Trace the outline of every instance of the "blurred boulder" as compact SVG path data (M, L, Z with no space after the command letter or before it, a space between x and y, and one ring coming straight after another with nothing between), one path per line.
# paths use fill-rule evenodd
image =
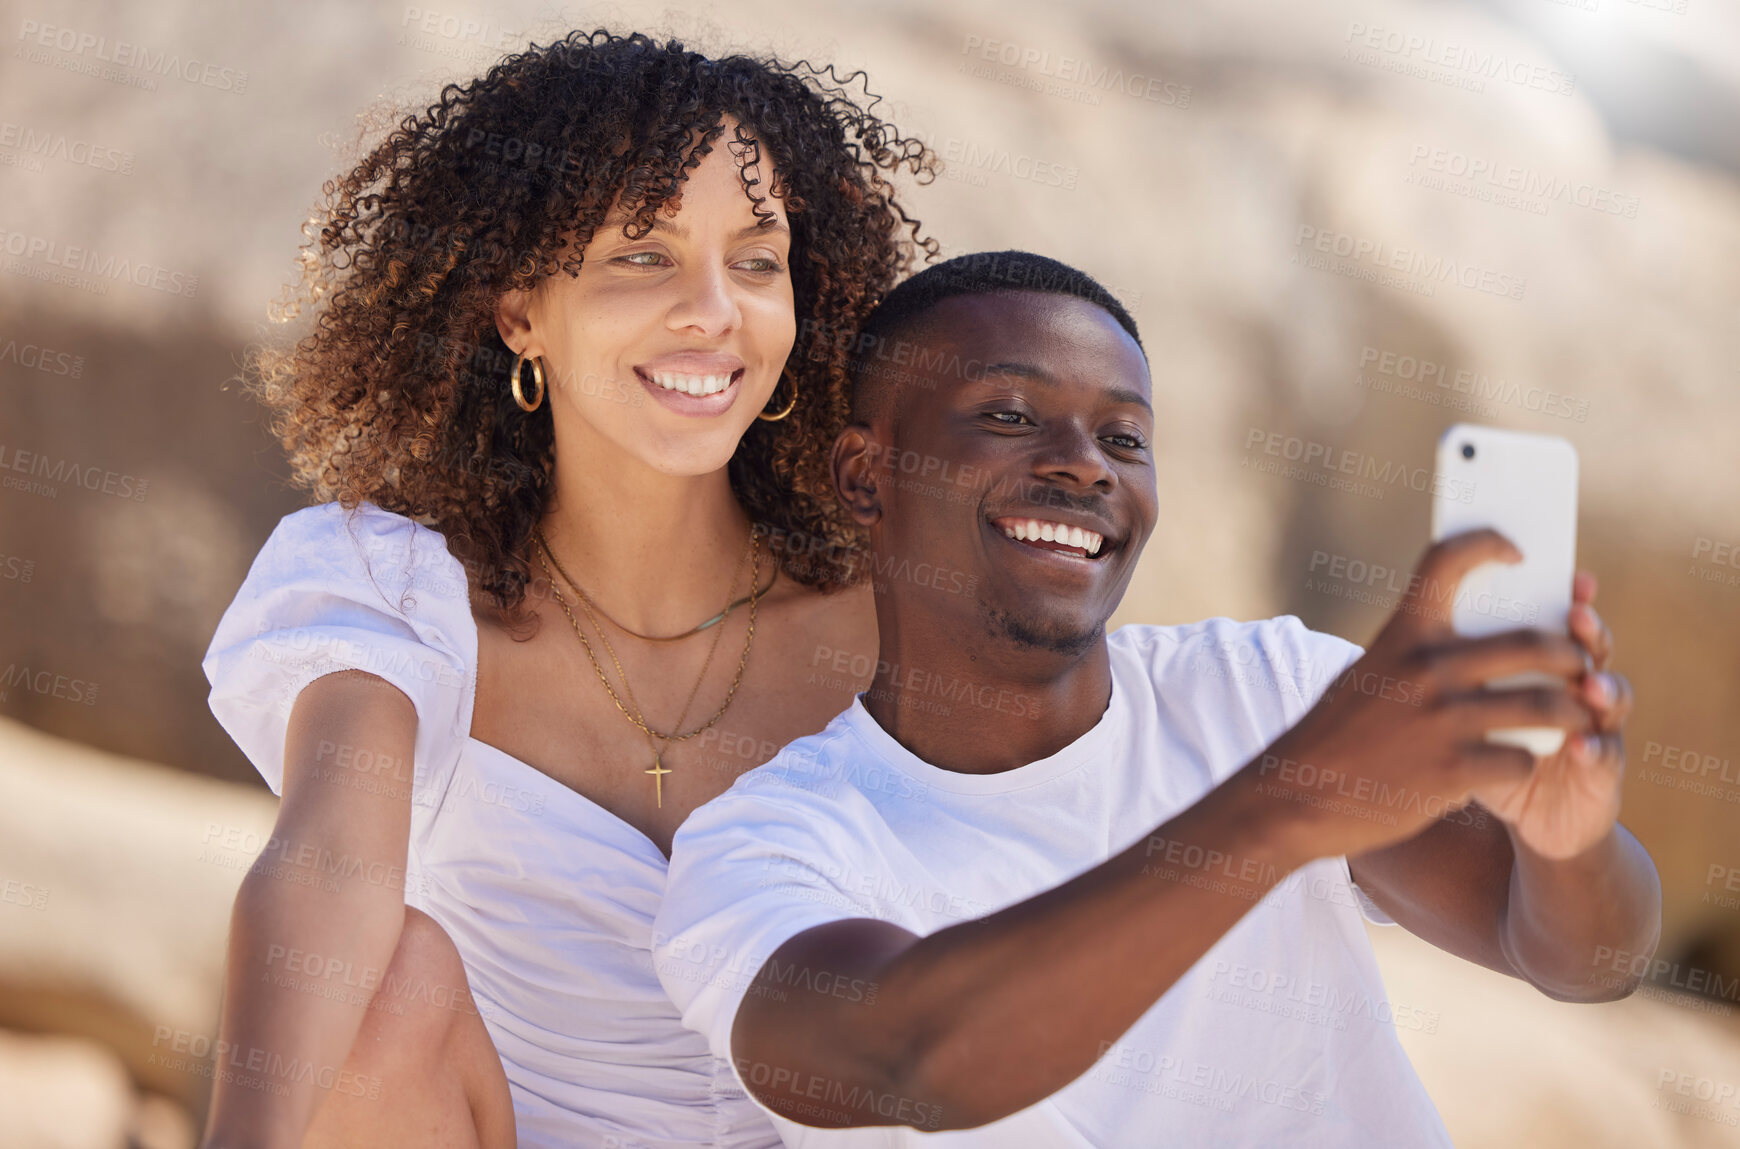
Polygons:
M276 799L260 790L97 751L0 719L0 1027L68 1034L95 1040L114 1052L131 1079L202 1113L209 1088L200 1062L178 1055L173 1046L215 1035L230 911L241 877L268 838L275 819Z

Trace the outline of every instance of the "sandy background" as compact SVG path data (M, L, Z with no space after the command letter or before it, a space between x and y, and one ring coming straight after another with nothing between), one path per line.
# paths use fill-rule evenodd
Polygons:
M1740 898L1724 892L1740 853L1740 226L1740 10L1727 0L1152 2L626 5L102 2L0 2L0 579L0 1146L191 1145L205 1098L203 1062L174 1048L214 1032L228 900L272 821L273 801L206 710L198 662L217 619L277 517L301 505L250 404L229 382L291 268L305 211L354 149L370 109L427 102L442 82L478 73L504 48L581 26L675 33L708 50L772 51L865 70L897 121L935 146L949 170L907 200L948 254L1018 245L1070 260L1114 287L1139 319L1155 369L1163 521L1119 619L1159 622L1296 613L1312 626L1367 641L1395 596L1383 568L1406 573L1427 538L1428 496L1399 482L1351 492L1262 472L1268 435L1364 454L1380 469L1428 467L1437 434L1459 419L1565 435L1582 453L1580 562L1602 576L1601 604L1637 693L1624 818L1658 859L1668 900L1661 969L1647 992L1615 1007L1564 1007L1386 930L1378 939L1392 996L1438 1015L1440 1025L1402 1035L1461 1146L1740 1145ZM50 282L46 245L81 246L154 271L145 286L88 275ZM120 41L182 65L165 76L133 56L106 63ZM1407 251L1413 273L1382 277L1367 250ZM86 482L30 477L33 461ZM1448 260L1474 287L1430 274Z

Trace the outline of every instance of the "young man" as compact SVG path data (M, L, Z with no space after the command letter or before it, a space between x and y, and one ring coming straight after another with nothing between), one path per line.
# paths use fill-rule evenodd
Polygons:
M1606 667L1612 639L1592 610L1593 579L1578 576L1569 638L1530 631L1461 640L1448 628L1449 593L1472 566L1517 556L1494 532L1466 534L1428 550L1409 596L1367 652L1291 618L1104 630L1157 523L1149 369L1131 317L1092 279L1043 257L1008 252L957 259L924 271L891 293L865 332L852 426L836 442L833 470L841 498L872 539L881 646L872 687L821 733L794 743L692 816L677 833L658 931L657 970L673 999L797 1146L1276 1146L1448 1146L1446 1131L1400 1047L1360 915L1397 922L1437 945L1566 1000L1597 1001L1630 992L1599 978L1596 948L1652 953L1659 929L1659 883L1647 854L1617 822L1629 686ZM1566 729L1565 748L1548 759L1482 740L1486 729L1534 725ZM1555 687L1491 692L1481 682L1530 669L1554 675Z

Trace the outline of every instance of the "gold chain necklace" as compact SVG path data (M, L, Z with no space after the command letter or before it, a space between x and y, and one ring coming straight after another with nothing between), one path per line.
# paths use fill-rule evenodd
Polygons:
M759 588L752 584L749 593L728 603L724 609L696 626L678 634L658 636L643 634L626 626L602 610L600 606L587 597L553 552L549 551L550 559L555 565L556 570L586 603L590 611L627 635L647 642L672 642L690 637L725 621L731 611L749 602L752 598L764 595L778 577L779 569L776 565L768 586ZM741 570L742 558L737 569ZM733 582L734 587L736 575L734 571Z
M751 593L748 597L750 616L745 646L729 690L721 707L707 722L686 733L681 733L681 727L723 635L723 626L717 633L701 670L672 731L668 733L654 731L647 723L607 635L599 624L589 597L561 566L540 529L534 533L540 549L540 562L551 585L554 598L565 614L609 696L623 715L646 735L654 755L653 766L644 772L655 778L655 796L658 807L662 809L662 777L671 771L662 765L662 754L671 741L685 741L698 735L716 723L728 709L740 684L753 640L759 590L759 531L752 525L746 552L752 554ZM552 562L577 595L611 658L634 712L630 711L612 687L590 644L561 591L550 568ZM716 619L702 626L722 621L737 604L729 601ZM743 561L741 554L726 595L734 589Z

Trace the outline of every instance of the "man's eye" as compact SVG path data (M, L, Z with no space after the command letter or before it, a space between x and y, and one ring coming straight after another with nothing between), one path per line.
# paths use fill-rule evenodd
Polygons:
M1146 444L1138 437L1126 434L1117 434L1103 437L1108 441L1112 442L1123 448L1133 450L1140 450L1145 448Z
M994 411L986 413L991 419L1010 425L1018 425L1029 421L1023 413L1012 411Z

